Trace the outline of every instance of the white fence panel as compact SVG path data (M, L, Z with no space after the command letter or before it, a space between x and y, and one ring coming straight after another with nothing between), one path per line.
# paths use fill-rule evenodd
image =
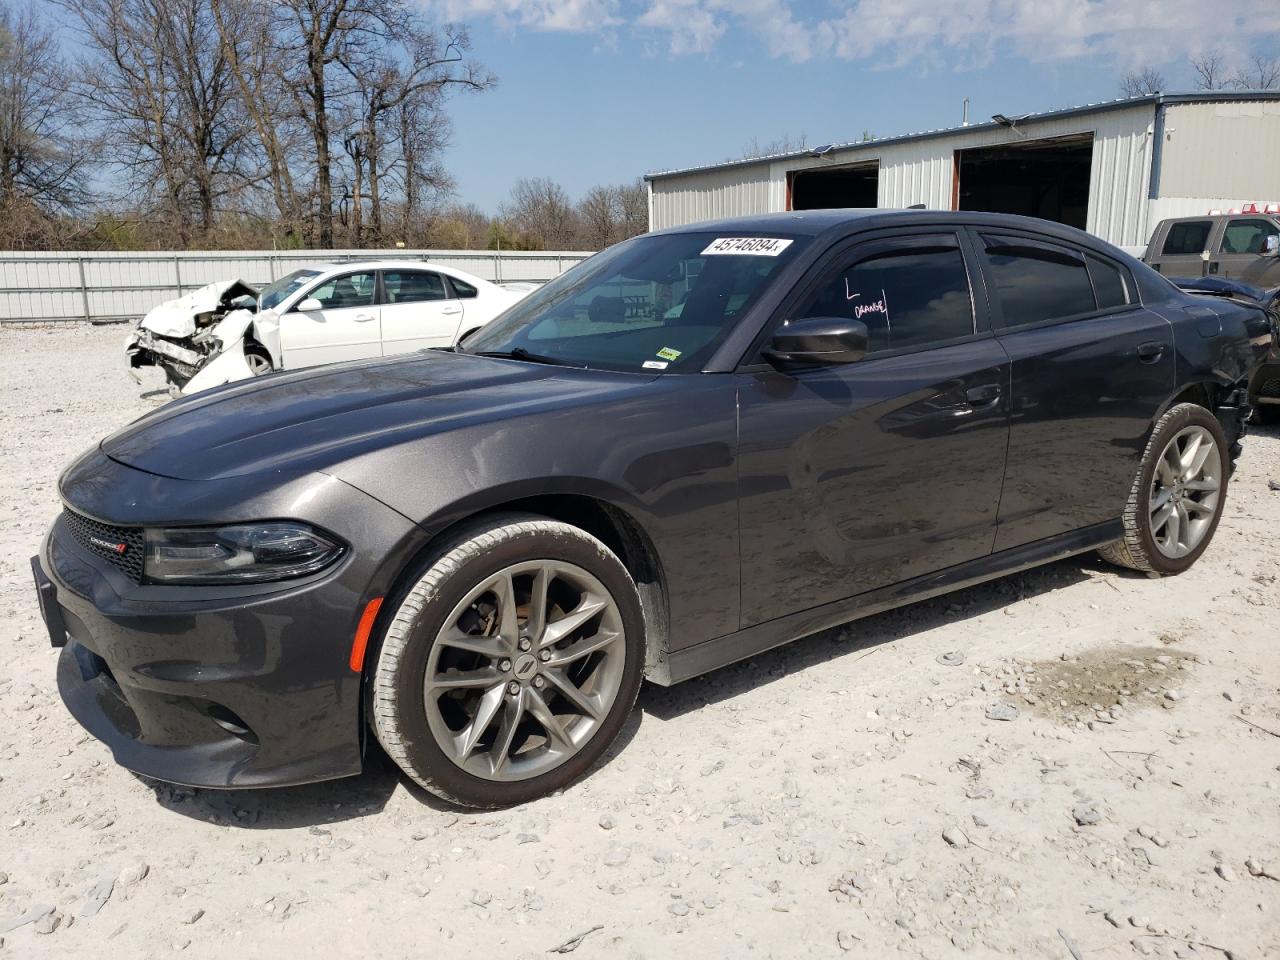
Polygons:
M237 278L260 287L297 269L350 260L392 259L436 262L494 281L549 281L592 254L578 251L457 251L396 249L392 250L54 253L0 252L0 323L92 320L99 322L136 319L156 304L215 281Z

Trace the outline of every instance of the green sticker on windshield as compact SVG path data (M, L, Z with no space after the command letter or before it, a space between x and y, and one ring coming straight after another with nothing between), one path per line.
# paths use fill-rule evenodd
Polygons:
M656 355L660 358L669 361L675 361L681 354L682 352L669 347L665 347L657 351Z

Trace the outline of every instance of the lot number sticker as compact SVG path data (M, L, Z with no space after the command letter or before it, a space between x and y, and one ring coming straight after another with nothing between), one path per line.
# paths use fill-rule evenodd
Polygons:
M788 247L793 241L789 239L751 237L743 238L717 238L702 251L700 255L748 255L776 257Z

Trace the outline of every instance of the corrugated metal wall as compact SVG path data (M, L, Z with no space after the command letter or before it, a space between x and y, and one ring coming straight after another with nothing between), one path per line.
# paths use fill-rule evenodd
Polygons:
M384 259L425 260L451 266L492 281L548 281L592 254L586 252L524 251L446 251L392 249L386 250L184 252L180 253L0 253L0 322L63 320L104 320L138 318L158 303L218 280L238 278L260 287L297 269L341 261Z
M774 197L768 162L756 165L695 173L651 183L651 230L717 218L762 213L784 208L785 194L780 198Z
M1004 127L955 130L942 135L856 145L816 158L808 156L780 161L764 161L748 166L672 175L653 181L653 227L658 228L718 217L785 210L787 174L791 171L875 160L880 164L878 206L895 209L921 203L932 209L951 209L954 151L1092 132L1094 143L1087 224L1090 231L1117 245L1144 243L1147 237L1146 198L1149 182L1151 132L1155 108L1147 102L1131 107L1025 122L1014 131Z
M1231 207L1250 200L1280 200L1280 103L1253 101L1171 104L1165 110L1165 138L1158 188L1159 198L1196 200L1185 215L1200 214L1212 206ZM1237 198L1226 202L1206 203L1204 198Z

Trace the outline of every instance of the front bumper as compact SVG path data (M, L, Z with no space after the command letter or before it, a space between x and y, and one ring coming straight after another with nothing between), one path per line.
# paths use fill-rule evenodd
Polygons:
M110 749L117 763L142 775L191 786L221 788L283 786L358 774L362 766L361 675L347 666L354 632L365 601L390 585L382 582L381 560L396 556L396 543L413 528L403 517L342 483L323 477L312 501L330 515L327 527L347 539L353 550L330 571L274 589L250 588L237 593L220 589L141 586L76 542L62 516L55 521L36 559L38 585L43 575L52 589L41 590L51 635L62 634L56 681L63 700L77 721ZM118 480L135 472L115 465L103 468ZM352 531L363 527L364 542L357 544ZM347 514L346 524L333 523L338 512Z

